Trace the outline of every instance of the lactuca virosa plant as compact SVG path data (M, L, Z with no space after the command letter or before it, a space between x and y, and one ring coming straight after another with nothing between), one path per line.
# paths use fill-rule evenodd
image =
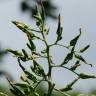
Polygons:
M69 42L68 46L63 45L58 42L62 40L62 35L63 29L61 25L60 16L59 14L58 19L58 26L56 31L57 37L53 44L49 44L48 41L47 42L46 37L49 33L49 28L46 28L45 19L45 15L43 6L42 5L42 10L39 11L38 7L37 9L37 14L35 15L34 16L36 20L36 26L38 27L38 31L37 29L31 29L30 27L23 23L16 21L11 22L16 25L25 35L26 33L26 35L28 39L28 43L26 45L29 49L30 50L30 54L24 49L20 50L22 51L9 49L7 50L12 53L17 59L19 65L23 71L25 75L21 77L22 82L20 83L15 83L11 82L8 78L8 80L12 88L10 89L12 93L16 96L40 96L40 95L37 91L38 86L43 82L49 83L48 84L48 90L44 92L45 93L41 96L52 96L54 90L55 91L59 92L64 96L70 96L67 92L71 90L72 90L73 86L77 81L81 79L85 79L96 78L96 76L91 75L83 73L77 73L76 70L80 67L81 63L83 63L88 65L92 67L92 64L90 64L82 57L82 53L86 51L90 46L91 45L88 45L83 48L79 50L76 50L76 45L82 33L80 28L79 32L80 31L78 35ZM52 69L56 67L61 68L68 70L69 71L70 71L76 75L76 77L73 81L68 83L64 88L57 89L55 85L56 85L52 80ZM55 64L53 60L50 52L50 48L54 47L52 46L57 46L65 48L69 50L69 52L64 59L63 59L61 64ZM43 69L42 65L37 61L39 57L39 59L41 58L46 59L48 64L48 71L46 74L44 67ZM45 44L45 48L39 52L37 52L37 48L35 42L33 41L38 40L39 40ZM31 60L32 62L32 66L30 66L31 72L30 72L20 63L29 61ZM70 65L71 64L70 61L74 60L72 59L76 60L75 64L74 65ZM67 63L68 65L69 63L70 67L66 67ZM35 35L38 34L40 35Z

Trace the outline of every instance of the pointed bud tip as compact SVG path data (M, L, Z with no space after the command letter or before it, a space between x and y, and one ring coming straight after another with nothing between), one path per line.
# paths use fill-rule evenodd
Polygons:
M11 51L11 49L6 49L7 52Z
M16 25L17 23L17 21L11 21L12 23Z

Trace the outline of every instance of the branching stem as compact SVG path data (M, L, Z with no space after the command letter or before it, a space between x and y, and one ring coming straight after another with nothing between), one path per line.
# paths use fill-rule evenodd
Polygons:
M69 68L64 66L56 65L52 65L52 67L59 67L64 68L72 72L78 76L80 75L74 71L73 71Z

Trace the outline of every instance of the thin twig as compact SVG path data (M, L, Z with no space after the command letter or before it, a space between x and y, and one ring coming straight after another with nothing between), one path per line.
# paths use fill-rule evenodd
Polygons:
M37 32L38 33L42 32L41 31L33 29L28 29L28 30Z
M54 46L55 45L63 47L69 49L69 48L70 47L66 46L60 44L54 43L55 44L51 44L50 47Z
M59 90L55 88L54 89L54 90L60 93L65 96L72 96L68 94Z
M70 70L70 68L64 66L56 65L52 65L52 67L59 67L64 68L74 73L78 76L80 75L74 71Z

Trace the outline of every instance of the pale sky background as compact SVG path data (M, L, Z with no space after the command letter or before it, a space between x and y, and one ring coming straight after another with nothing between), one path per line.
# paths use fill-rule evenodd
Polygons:
M94 74L96 75L96 64L95 66L96 50L96 13L95 8L96 10L96 0L53 0L53 4L54 2L58 8L59 8L58 13L61 13L62 20L61 20L64 31L63 36L64 38L62 43L65 43L69 41L80 32L77 30L80 28L82 28L82 35L80 39L79 43L77 47L80 48L84 47L84 45L90 44L91 46L83 55L89 63L95 64L94 65L95 67L93 68L88 67L90 66L81 66L81 69L79 69L83 72ZM0 3L0 42L2 43L2 47L6 48L19 49L25 48L25 45L27 41L26 38L27 37L10 22L14 20L15 20L24 22L28 24L33 27L35 23L34 20L30 20L30 19L29 15L20 11L20 0L1 0ZM14 78L18 79L19 77L18 73L22 73L19 67L18 66L16 59L11 56L13 55L9 55L2 61L4 61L1 67L4 69L2 70L6 70L15 77ZM61 69L59 70L53 70L55 71L53 75L54 79L53 79L56 83L58 87L62 86L63 88L63 83L67 83L65 82L70 81L73 79L74 79L74 74L71 74L67 71L62 71ZM87 92L93 87L95 87L96 89L96 79L94 80L90 79L92 80L81 80L75 84L74 89L75 90L76 88L80 88L79 90ZM54 54L56 57L55 61L58 63L63 58L64 50L63 52L60 48L61 52L57 51L58 48L54 49L56 50L52 50ZM57 21L51 21L51 19L49 19L48 22L49 27L51 27L53 33L52 37L53 39L54 37L54 33L56 29L57 25L56 24ZM50 41L51 43L51 39L49 37ZM54 52L58 52L57 54ZM44 46L40 47L41 48Z

